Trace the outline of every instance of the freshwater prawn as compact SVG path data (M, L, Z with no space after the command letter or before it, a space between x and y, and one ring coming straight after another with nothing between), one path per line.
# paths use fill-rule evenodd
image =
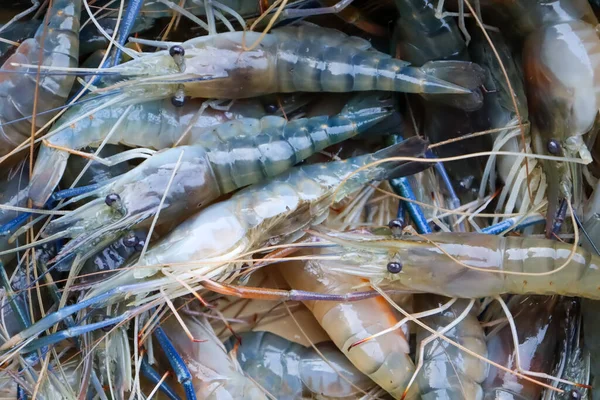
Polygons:
M410 235L394 236L389 231L380 235L330 232L318 235L339 245L343 251L340 255L347 262L343 270L332 265L331 270L359 276L379 285L416 292L434 293L454 298L473 298L492 297L507 293L518 294L556 294L596 299L600 299L600 256L581 248L576 248L571 244L545 239L526 237L505 237L476 233L438 233L414 236Z
M393 155L404 154L422 156L428 143L419 138L412 138L374 153L345 160L297 167L261 184L255 185L236 193L229 199L212 205L190 217L154 244L136 261L132 261L134 268L127 268L93 287L82 301L48 315L10 339L1 346L0 350L7 350L27 339L40 334L49 326L90 305L117 302L135 292L142 308L149 306L156 297L149 294L157 289L172 298L181 296L189 292L181 287L183 281L186 287L201 285L208 278L225 279L229 274L238 275L235 259L261 246L293 241L304 235L304 228L321 222L327 217L330 203L344 199L370 181L415 173L424 170L424 163L389 162L384 165L357 170L364 166ZM136 307L102 323L113 324L131 317ZM58 333L39 339L44 343L55 343L65 337ZM34 350L38 344L30 343L28 350ZM180 270L180 265L189 265L185 270ZM163 267L172 264L171 272ZM97 329L99 324L89 328Z
M531 132L533 150L538 154L562 156L579 159L589 164L593 159L582 137L592 128L600 106L600 96L598 91L600 68L597 55L600 50L600 40L595 29L598 22L588 2L584 0L517 1L508 3L500 1L490 0L481 2L483 14L499 26L506 34L516 38L517 48L522 48L523 71L529 111L532 123ZM582 183L580 167L568 162L543 161L542 165L547 179L547 196L548 200L546 234L551 234L554 220L561 198L578 205L582 198Z
M43 76L37 83L35 71L41 56L41 65L59 69L77 67L79 53L79 20L81 9L81 0L54 0L47 12L47 23L40 26L33 37L22 42L14 54L9 57L2 66L0 77L0 156L6 155L31 135L31 120L34 110L34 103L37 103L35 109L36 113L35 122L37 128L45 125L56 113L56 108L64 105L75 79L73 75L65 74ZM12 64L29 64L31 67L24 70ZM34 101L32 94L36 92L36 84L39 88L37 100Z
M78 248L88 251L87 247L103 240L105 236L117 235L132 228L141 226L159 211L161 218L158 222L167 221L172 223L207 205L224 194L278 175L315 153L366 130L391 114L385 106L332 117L325 116L287 121L282 117L268 116L258 119L245 118L220 125L193 138L193 144L169 149L157 153L132 170L116 178L97 189L73 200L91 195L97 198L63 217L50 222L44 235L74 238L63 249L63 255Z

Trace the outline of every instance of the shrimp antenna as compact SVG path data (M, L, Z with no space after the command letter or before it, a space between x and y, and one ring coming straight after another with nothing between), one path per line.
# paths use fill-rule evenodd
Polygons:
M577 213L573 213L572 215L577 225L588 241L598 256L599 254L600 256L600 251L588 233L584 226L581 222L579 218L576 214Z
M76 105L82 104L99 98L113 95L113 93L104 93L93 97L77 101L76 103L63 105L40 112L39 112L34 115L38 116L47 114L62 110L70 107ZM0 123L0 127L13 124L22 121L30 119L33 115L24 116L10 121Z
M64 75L74 76L113 75L121 75L121 72L117 70L105 69L70 68L66 68L62 71L53 71L49 69L53 67L40 66L39 68L42 70L39 74L40 77L49 76L66 76ZM0 67L0 73L30 75L38 75L38 72L34 70L15 70L1 69ZM33 65L29 64L11 63L11 66L15 66L29 68L36 67ZM134 75L128 75L129 76L136 76Z

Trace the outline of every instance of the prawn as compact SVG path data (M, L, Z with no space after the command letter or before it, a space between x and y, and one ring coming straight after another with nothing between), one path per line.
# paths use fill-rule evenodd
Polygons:
M525 366L536 371L548 373L552 371L554 360L556 354L554 350L558 342L558 321L563 310L559 305L562 300L555 296L551 297L541 296L515 296L511 301L511 310L517 312L514 317L516 323L519 327L519 352L528 356L521 359ZM492 366L483 385L486 398L504 398L504 396L527 399L537 399L541 397L542 387L523 380L512 374L507 373ZM512 332L508 324L504 324L500 329L496 329L487 336L488 357L493 361L511 368L515 367L515 362Z
M193 140L195 145L177 147L157 153L137 167L84 196L92 195L97 198L62 217L50 222L44 235L59 237L70 237L74 239L63 248L63 254L82 248L88 251L87 247L108 236L140 226L160 210L162 221L175 221L209 204L222 195L265 179L274 177L318 151L353 136L388 116L390 112L382 107L352 114L330 117L319 117L287 121L282 117L268 116L259 120L246 118L221 125Z
M382 298L373 298L350 303L341 303L326 301L305 301L304 303L338 347L359 371L365 374L395 398L413 399L418 397L418 388L414 384L408 393L405 392L409 381L414 372L414 366L409 355L409 344L402 330L396 330L385 336L375 338L353 349L350 345L395 325L397 321L388 304ZM354 287L362 283L359 278L337 274L328 274L323 271L318 261L309 261L304 265L283 265L278 269L292 289L329 294L344 294L355 291Z
M437 339L426 347L420 346L424 363L417 376L417 382L421 390L421 395L423 399L443 398L448 399L483 399L483 392L481 385L488 374L488 364L483 361L462 352L456 347L444 341ZM455 327L445 333L446 337L450 338L483 357L487 357L487 348L482 327L472 309ZM422 319L423 323L432 328L438 330L455 321L463 311L469 306L468 301L459 300L446 310L431 316ZM448 300L436 295L424 294L414 296L414 312L420 312L438 308ZM419 327L417 331L417 343L422 343L431 334Z
M509 3L491 0L482 3L483 9L489 8L490 18L498 18L500 27L509 26L505 33L514 33L523 44L522 48L523 72L532 126L531 132L533 149L538 154L563 156L580 159L589 164L593 159L582 137L592 128L600 107L599 80L600 68L597 55L600 50L600 39L594 29L598 22L587 0L554 0L541 2L519 1ZM576 204L581 203L582 193L581 171L575 166L565 162L543 161L548 187L547 191L548 203L546 233L551 233L553 226L553 219L557 211L560 199L566 199Z
M535 294L575 296L600 300L600 256L578 247L572 255L573 245L550 240L527 237L502 237L477 233L437 233L416 236L404 235L395 238L390 232L380 235L328 232L324 237L340 245L344 250L341 256L346 262L343 269L334 265L331 270L359 276L374 282L409 291L433 293L455 298L479 298L504 294ZM524 277L522 273L533 274Z
M31 135L31 119L34 109L34 100L32 96L36 86L36 76L31 69L21 72L13 63L33 65L37 66L40 52L43 52L42 65L54 68L72 68L78 65L79 38L79 20L81 9L81 0L54 0L48 12L48 25L42 24L33 37L22 42L14 54L9 57L3 65L0 75L0 156L5 156ZM54 110L65 103L75 79L74 75L64 74L45 76L40 80L35 120L37 128L45 125L55 114Z
M163 293L171 298L184 295L187 291L181 289L181 283L187 281L193 285L215 277L222 279L230 273L236 274L236 259L266 243L276 244L285 241L293 241L303 235L303 228L319 223L326 218L332 201L340 201L370 181L419 172L424 168L424 163L391 162L371 168L358 169L376 160L399 154L423 155L428 143L419 138L413 138L374 153L341 161L297 167L266 182L241 190L229 199L212 205L187 219L143 253L138 261L133 262L134 268L128 268L95 285L82 301L49 314L30 327L13 336L1 346L0 350L7 350L24 340L40 334L49 326L90 305L116 301L134 292L139 294L138 301L145 303L154 299L147 294L161 287ZM115 319L122 321L135 310L128 310ZM183 264L191 265L182 272L178 267ZM164 265L173 265L171 274ZM153 276L160 272L167 277Z
M240 101L230 107L228 112L211 108L200 101L189 101L182 107L176 107L168 100L159 100L144 102L129 107L118 104L103 108L106 99L90 96L91 100L70 108L57 123L58 126L42 145L38 154L31 179L30 196L36 206L43 206L61 179L67 164L70 154L67 150L78 151L86 147L95 147L105 142L109 144L121 144L133 147L141 147L158 150L174 146L179 140L187 127L189 133L180 144L190 144L197 135L225 122L242 118L259 118L265 115L263 108L257 100L248 100Z
M173 96L178 99L184 96L220 99L236 99L253 97L269 93L310 92L341 92L378 90L400 92L436 94L468 94L472 91L452 82L469 81L476 67L470 63L461 64L461 69L454 62L450 67L445 63L430 62L418 68L373 49L367 41L340 33L335 30L304 25L300 27L288 27L274 30L263 37L261 33L249 32L231 32L195 38L182 43L154 44L168 49L149 54L104 71L118 74L120 80L132 75L136 78L112 84L109 76L102 77L103 84L109 85L97 91L117 92L118 99L127 102L134 102L141 98L165 98ZM259 43L252 49L248 49L245 44ZM440 79L437 75L442 75L451 81Z
M323 342L315 345L317 349L327 361L320 356L315 349L292 342L270 332L254 332L244 332L238 335L241 344L236 348L236 338L232 337L225 343L225 347L229 350L233 348L243 372L255 380L270 393L276 393L278 399L289 400L318 395L325 399L353 398L360 394L357 388L366 391L372 389L375 385L369 378L356 369L332 342ZM344 377L349 381L342 379L340 375Z
M171 340L179 354L181 354L189 369L192 374L192 383L198 399L263 399L267 398L261 389L252 381L245 376L237 360L228 356L226 349L218 339L211 326L205 318L199 318L191 316L181 316L182 322L197 341L191 341L175 318L169 318L161 325Z

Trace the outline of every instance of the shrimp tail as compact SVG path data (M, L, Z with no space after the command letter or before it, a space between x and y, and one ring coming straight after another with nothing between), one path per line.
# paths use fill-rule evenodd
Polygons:
M430 142L420 137L411 137L401 142L378 151L371 156L376 161L388 158L395 157L423 157ZM390 165L383 164L386 170L380 172L381 176L375 179L379 180L387 180L411 175L428 169L433 164L429 163L412 161L390 161Z
M471 92L467 94L445 94L429 95L427 92L421 95L428 100L444 104L467 111L474 111L480 108L483 104L483 94L478 88L482 86L485 76L484 69L475 63L460 61L450 61L441 60L428 62L421 67L427 74L435 76L439 79L463 87Z

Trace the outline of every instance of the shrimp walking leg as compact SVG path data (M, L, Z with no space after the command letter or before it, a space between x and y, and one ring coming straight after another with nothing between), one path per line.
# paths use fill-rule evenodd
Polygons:
M159 326L155 328L154 335L165 353L173 369L178 380L184 388L187 400L196 400L196 393L193 386L191 374L185 362L161 327Z

